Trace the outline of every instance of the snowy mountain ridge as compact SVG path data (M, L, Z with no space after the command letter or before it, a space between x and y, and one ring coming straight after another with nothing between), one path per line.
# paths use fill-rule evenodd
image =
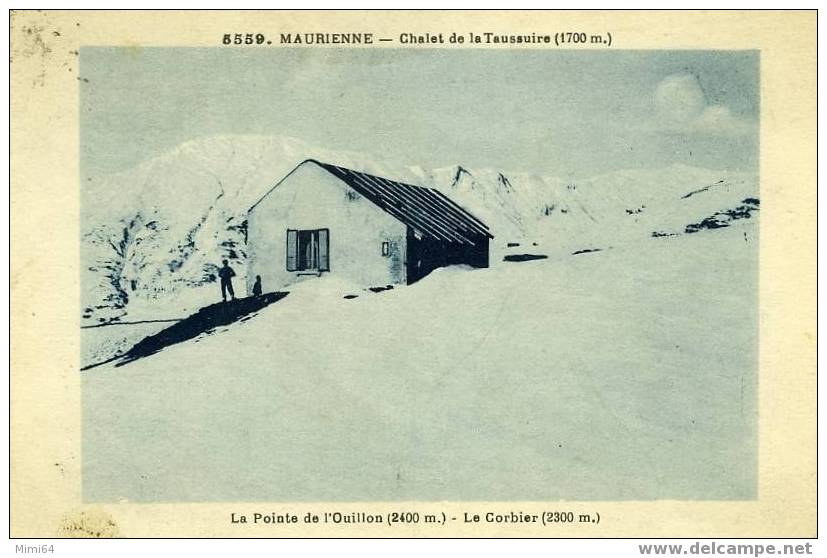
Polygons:
M507 244L537 243L543 251L570 250L668 234L683 234L687 226L740 206L746 198L758 200L758 181L754 174L717 171L678 165L656 170L625 170L573 182L533 173L469 168L459 165L436 169L382 165L365 155L319 149L298 139L274 136L222 135L190 140L131 169L85 183L82 200L83 319L90 324L122 318L135 300L170 300L179 292L213 282L222 258L228 259L241 277L244 272L247 210L301 161L311 158L413 184L437 188L485 222L496 236L491 263L495 266Z

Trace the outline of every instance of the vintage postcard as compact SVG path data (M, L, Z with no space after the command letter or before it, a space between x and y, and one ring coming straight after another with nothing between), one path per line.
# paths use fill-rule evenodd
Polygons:
M816 16L814 12L126 12L20 11L11 13L11 530L13 536L174 537L813 537L816 532L815 250L816 192Z

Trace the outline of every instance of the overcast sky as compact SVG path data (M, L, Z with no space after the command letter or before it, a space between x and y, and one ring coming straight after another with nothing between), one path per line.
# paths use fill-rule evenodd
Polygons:
M265 48L85 48L81 50L81 167L87 177L122 170L167 151L182 142L205 135L236 133L293 136L325 148L363 152L380 161L434 167L456 164L583 178L622 168L660 167L675 163L734 170L757 170L759 95L759 57L757 51L465 50Z

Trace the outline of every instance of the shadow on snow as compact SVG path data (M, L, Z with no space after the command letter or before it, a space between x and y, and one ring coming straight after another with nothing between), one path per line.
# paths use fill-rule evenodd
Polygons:
M274 292L255 297L249 297L213 304L202 308L196 313L153 335L146 337L126 352L105 361L83 367L81 370L87 370L111 362L119 360L114 366L121 366L156 353L169 346L192 339L203 333L212 333L217 327L227 325L237 321L245 321L250 318L253 313L287 296L288 292Z

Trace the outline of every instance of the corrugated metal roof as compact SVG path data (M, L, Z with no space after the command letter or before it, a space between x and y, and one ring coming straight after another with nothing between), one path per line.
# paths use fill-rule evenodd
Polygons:
M480 236L494 238L485 224L437 190L398 182L385 178L317 161L312 161L345 182L360 194L397 219L424 235L443 241L474 245Z

